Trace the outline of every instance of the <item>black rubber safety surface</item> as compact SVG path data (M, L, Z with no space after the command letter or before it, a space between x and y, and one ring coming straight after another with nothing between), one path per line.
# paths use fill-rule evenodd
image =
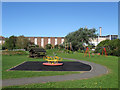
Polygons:
M15 67L10 69L11 70L17 70L32 71L90 71L91 70L91 66L80 62L61 62L64 64L61 66L46 66L42 64L44 62L34 61L29 61L25 62Z

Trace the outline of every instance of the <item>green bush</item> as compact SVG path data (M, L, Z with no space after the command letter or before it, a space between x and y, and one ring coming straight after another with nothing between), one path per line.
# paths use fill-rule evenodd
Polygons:
M79 48L78 53L84 53L84 50L80 50Z
M51 49L52 47L52 45L50 44L48 44L44 47L47 49Z
M60 49L64 49L64 45L62 44L59 45Z
M54 46L55 49L59 49L59 45L58 44Z
M96 48L95 51L95 53L101 53L102 55L102 51L105 46L106 50L106 51L108 55L120 56L120 52L119 54L120 48L120 39L117 39L113 40L105 40L99 43ZM104 53L103 52L103 54L104 54Z
M64 54L65 53L73 54L73 51L69 50L64 50Z

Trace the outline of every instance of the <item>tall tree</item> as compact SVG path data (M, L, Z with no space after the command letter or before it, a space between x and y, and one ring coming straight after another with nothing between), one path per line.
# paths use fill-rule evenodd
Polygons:
M5 39L5 41L4 46L8 49L15 49L16 47L15 43L16 45L16 41L17 37L15 36L10 36L10 37Z
M74 50L83 49L83 45L84 43L89 44L90 41L97 37L96 30L95 28L91 29L83 28L78 29L77 31L69 33L65 38L65 42L71 42L72 46Z
M22 35L22 36L17 37L16 43L16 47L20 49L26 49L28 45L30 42L29 40Z

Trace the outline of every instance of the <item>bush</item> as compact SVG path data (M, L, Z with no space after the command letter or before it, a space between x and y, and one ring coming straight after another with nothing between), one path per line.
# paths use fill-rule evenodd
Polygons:
M84 53L84 50L79 49L78 52L79 53Z
M119 54L120 48L120 39L117 39L113 40L105 40L99 43L96 48L95 51L95 53L101 53L102 55L102 51L105 46L106 50L106 51L108 55L120 56L120 52Z
M50 44L48 44L44 47L47 49L51 49L52 47L52 45Z
M59 45L58 44L54 46L55 49L59 49Z
M64 54L65 53L73 54L73 51L69 50L64 50Z
M64 45L62 44L59 45L60 49L64 49Z

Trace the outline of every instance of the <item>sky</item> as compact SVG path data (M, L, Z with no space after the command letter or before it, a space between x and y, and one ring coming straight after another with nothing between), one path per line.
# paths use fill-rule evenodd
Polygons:
M86 25L88 29L94 28L98 30L97 31L96 33L99 33L99 27L102 27L102 35L113 35L118 34L118 3L116 2L3 2L2 5L2 36L7 37L8 37L12 35L18 36L20 35L36 37L63 37L67 35L69 33L77 30L80 28L84 28Z

